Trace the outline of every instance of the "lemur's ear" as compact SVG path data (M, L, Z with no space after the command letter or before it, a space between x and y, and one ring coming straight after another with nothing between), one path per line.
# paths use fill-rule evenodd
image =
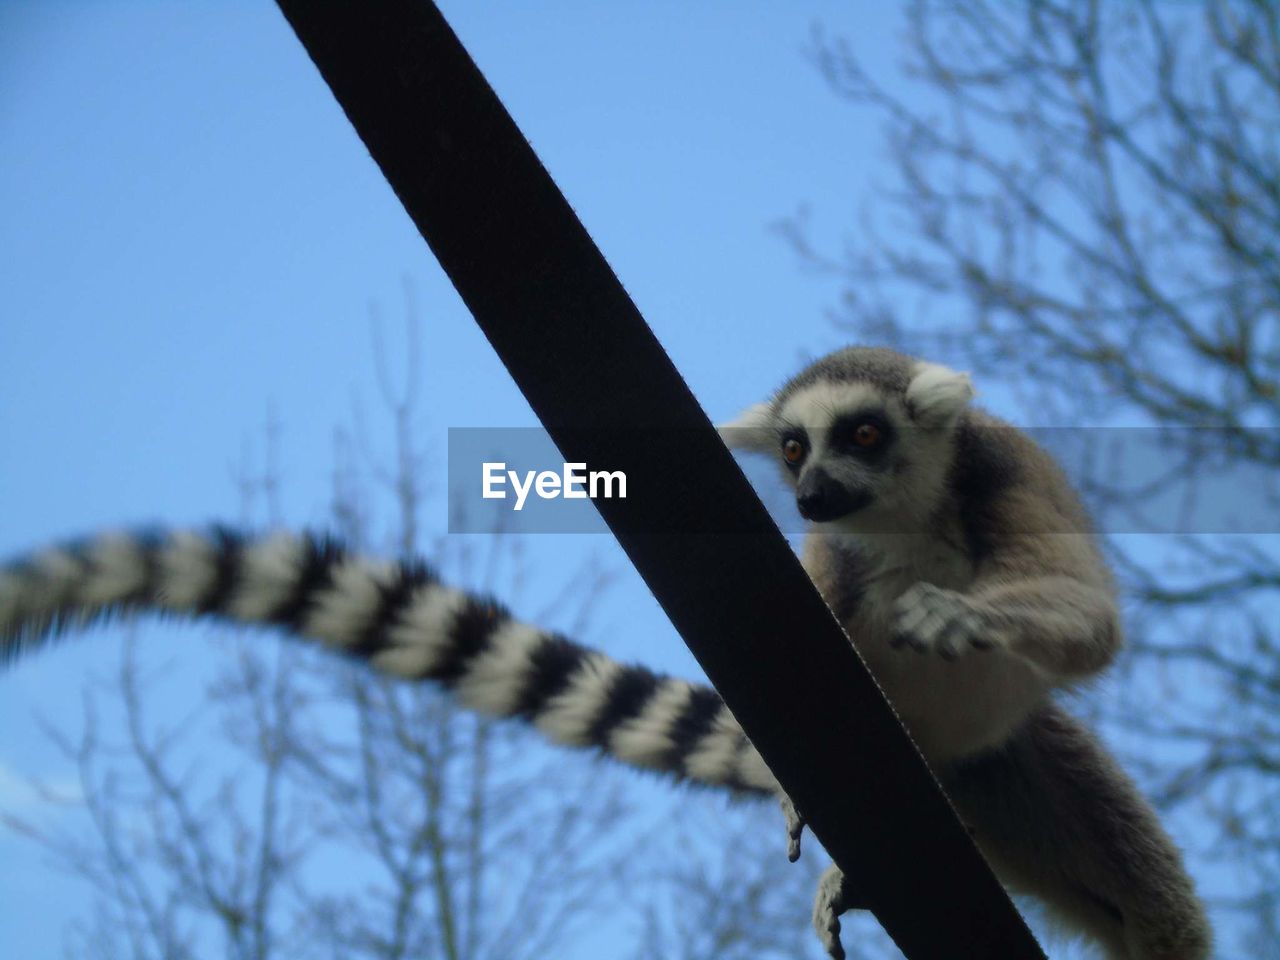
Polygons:
M914 368L914 375L906 392L906 404L912 419L922 427L931 428L942 427L953 421L976 393L968 375L937 364L921 362Z
M747 408L734 421L717 426L722 439L731 450L772 453L777 445L777 435L773 425L773 417L771 405L767 403L760 403Z

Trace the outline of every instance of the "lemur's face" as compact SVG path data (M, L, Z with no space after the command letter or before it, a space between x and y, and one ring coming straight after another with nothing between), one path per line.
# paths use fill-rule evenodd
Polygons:
M904 451L902 412L886 397L864 384L816 383L787 398L773 414L778 457L795 491L797 509L806 520L818 523L832 522L869 508L886 498L892 478L900 472Z
M799 513L809 522L857 531L895 532L931 511L943 493L956 420L973 393L968 377L945 368L892 354L888 361L900 363L895 390L892 378L857 379L846 376L813 376L812 371L829 371L838 357L847 356L852 364L864 360L857 350L823 360L795 378L772 403L758 405L721 431L729 445L776 457L794 490Z

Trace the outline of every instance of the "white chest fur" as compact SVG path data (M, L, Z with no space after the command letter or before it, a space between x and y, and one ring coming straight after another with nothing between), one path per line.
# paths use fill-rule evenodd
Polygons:
M896 601L910 586L921 581L965 593L974 583L975 570L958 537L931 535L881 535L852 537L812 534L827 537L826 562L837 565L817 578L820 588L839 576L839 567L862 581L861 600L843 625L926 757L937 763L968 755L1003 742L1033 709L1044 701L1049 685L1026 661L1006 651L968 649L956 661L892 644Z

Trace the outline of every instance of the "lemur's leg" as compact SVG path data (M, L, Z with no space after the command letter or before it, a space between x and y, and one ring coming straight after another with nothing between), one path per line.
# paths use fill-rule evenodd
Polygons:
M867 907L866 897L857 894L853 885L836 864L831 863L821 876L815 896L812 914L812 924L828 955L835 960L844 960L845 955L840 939L840 916L851 909ZM791 862L797 861L800 854L800 843L805 821L789 797L782 793L780 800L786 823L788 838L788 857Z
M1072 928L1088 931L1104 947L1109 960L1204 960L1211 955L1212 932L1176 845L1163 830L1154 811L1092 733L1060 707L1052 704L1038 711L1005 747L973 757L941 772L945 788L1003 882L1016 892L1032 894Z
M852 892L843 872L833 863L821 874L814 902L812 916L813 927L827 954L834 960L844 960L845 954L840 938L841 925L839 917L854 906Z
M1066 680L1092 675L1107 665L1119 649L1121 636L1114 602L1106 590L1071 578L1056 576L1013 582L977 583L969 592L961 593L921 582L910 587L895 603L894 646L908 645L921 652L933 651L952 660L970 650L1002 650L1024 659L1055 679Z

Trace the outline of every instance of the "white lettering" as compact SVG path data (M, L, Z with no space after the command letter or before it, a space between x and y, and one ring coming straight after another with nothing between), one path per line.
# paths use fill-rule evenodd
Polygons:
M482 499L507 499L506 484L510 484L515 493L514 511L522 510L531 491L536 491L539 498L546 500L562 497L566 499L607 498L625 498L627 494L626 477L624 471L586 471L586 463L565 463L561 475L549 470L539 471L528 470L522 475L514 470L506 470L506 462L483 462L482 467Z
M536 487L539 497L543 499L554 499L559 495L561 488L561 477L553 471L547 470L538 474Z
M609 472L605 471L593 471L589 478L590 495L593 499L600 497L608 499L614 497L614 483L616 480L618 487L617 498L626 499L626 477L624 472L620 471ZM601 481L605 489L603 493L598 492Z
M589 496L584 486L587 477L585 473L586 463L564 463L564 485L563 498L568 499L584 499Z
M515 471L508 471L512 485L516 492L517 498L514 510L518 512L522 510L524 504L529 492L533 485L535 476L534 471L529 471L526 475L525 482L522 487L519 478Z
M482 464L483 475L482 498L487 499L505 499L506 495L505 490L496 489L504 484L506 479L502 472L505 471L506 462L486 462Z

